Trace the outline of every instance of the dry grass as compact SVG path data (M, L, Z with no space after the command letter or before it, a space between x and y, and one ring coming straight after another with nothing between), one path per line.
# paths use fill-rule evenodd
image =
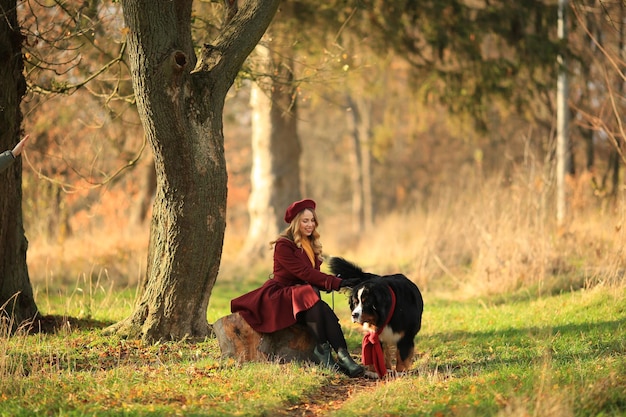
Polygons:
M403 272L414 280L425 290L460 297L527 291L536 295L590 286L600 283L619 284L623 282L623 248L626 240L624 222L625 205L621 195L615 200L601 199L592 195L590 177L583 175L570 185L568 223L559 227L555 222L554 191L548 176L535 168L528 167L521 171L480 180L470 179L453 187L441 190L419 206L405 212L380 213L374 229L358 234L348 231L349 220L343 215L323 217L321 231L327 256L344 256L375 273ZM149 226L130 227L121 215L110 219L101 227L88 227L84 235L73 235L52 243L44 235L30 236L28 259L31 280L37 288L54 288L74 285L79 280L98 280L99 284L134 288L145 273ZM238 251L246 234L245 224L229 224L227 228L220 279L255 277L266 274L272 262L265 258L247 271L236 271ZM41 230L36 224L28 229Z
M331 244L334 252L355 260L367 269L379 273L404 272L427 290L442 292L453 292L455 297L507 293L521 290L533 292L537 295L590 286L600 283L619 284L623 282L623 250L626 237L623 226L625 205L621 197L616 201L602 200L590 194L582 195L572 187L570 193L570 208L568 222L560 226L556 224L553 198L554 190L542 178L512 178L494 178L479 184L459 188L462 192L443 192L424 207L416 208L407 214L391 213L380 220L372 230L362 234L358 243L346 249L342 242L346 238L334 236ZM590 178L583 176L578 187L591 189ZM337 224L331 230L340 230Z

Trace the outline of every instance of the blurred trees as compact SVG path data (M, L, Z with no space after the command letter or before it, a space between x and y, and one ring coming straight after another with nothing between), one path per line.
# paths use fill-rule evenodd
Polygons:
M376 62L389 62L389 50L410 64L403 69L427 101L438 100L448 111L465 116L482 130L487 130L489 104L494 97L514 102L517 112L526 111L534 97L543 97L541 92L551 80L549 74L554 65L557 50L554 36L555 8L539 2L489 4L453 0L443 1L399 1L392 4L375 0L354 3L340 0L323 6L303 1L289 3L291 13L284 13L273 25L274 33L289 33L292 40L286 43L283 36L268 43L275 56L288 56L291 47L298 63L311 56L321 61L329 51L334 51L336 59L328 66L343 83L329 86L324 79L318 82L323 93L349 110L346 120L352 145L345 155L350 168L350 195L355 233L361 232L373 225L374 217L372 154L376 147L374 130L385 122L373 113L380 111L386 88L382 83L388 70ZM276 230L271 225L281 217L281 209L270 196L286 193L278 188L272 172L293 172L284 169L288 163L274 149L262 158L257 148L253 164L252 192L249 204L251 224L243 258L249 258L250 247L261 247ZM286 88L275 77L281 67L289 63L277 62L267 93L269 97ZM271 136L283 130L270 124L265 135ZM260 160L275 168L254 169ZM290 107L295 110L298 96L292 94ZM285 137L273 139L284 143L298 139ZM302 74L296 74L293 83L302 84ZM517 89L521 84L513 83L514 79L526 84L523 89ZM305 30L288 30L292 25ZM257 199L259 195L267 196L262 200ZM294 121L299 120L294 110ZM289 202L281 201L283 208Z
M52 243L59 244L85 225L82 219L93 215L93 208L115 183L121 188L129 187L127 183L120 183L120 174L136 163L142 154L143 136L135 108L133 92L126 60L126 45L122 18L119 4L94 0L77 3L67 2L40 2L35 0L22 3L20 9L21 25L27 38L25 45L26 72L29 88L23 106L26 116L26 128L33 138L27 152L27 164L36 174L25 178L25 208L33 217L43 219L34 231L38 235L49 237Z
M288 2L277 15L273 24L264 37L265 41L257 46L249 68L252 74L253 82L250 88L250 104L252 116L252 133L251 138L252 160L248 205L249 223L247 236L239 257L242 263L249 264L268 254L269 242L285 226L283 218L286 207L292 202L301 198L300 171L301 146L297 131L298 112L297 89L294 72L293 30L289 30L289 26L294 23Z
M447 146L443 145L448 159L458 158L457 171L492 173L509 170L529 151L538 159L549 161L545 178L548 186L553 186L555 147L554 139L557 55L564 47L569 58L568 67L573 86L579 91L569 101L595 97L608 103L619 85L623 85L620 67L623 41L623 2L573 2L572 6L580 17L571 26L569 41L563 45L557 38L557 10L554 2L532 1L527 2L435 1L399 1L392 4L372 0L359 3L359 10L346 24L338 41L345 48L346 68L350 68L350 57L368 55L362 51L374 51L382 58L394 50L392 62L405 61L409 66L396 66L395 76L403 77L406 73L410 100L416 100L422 106L419 114L413 114L414 119L433 116L430 110L439 108L449 116L439 121L446 124ZM392 144L387 150L395 149L398 141L405 141L385 118L381 109L387 100L378 96L378 105L372 107L373 136L369 143L374 157L372 167L374 178L382 176L380 163L385 156L380 151L392 136ZM416 169L413 174L406 172L420 191L414 196L423 196L428 190L427 184L439 183L445 169L413 153ZM373 181L375 212L387 211L391 187L380 187ZM570 175L575 172L575 160L583 160L580 131L572 130L572 157ZM612 87L600 87L600 67L608 68L616 82ZM594 147L602 151L610 141L614 144L615 155L619 155L619 140L594 140ZM361 98L365 97L376 83L371 82L356 88ZM366 76L351 71L347 85L359 84L355 80L367 80ZM602 35L589 42L585 27L593 21L593 32ZM611 136L616 129L594 129L594 137ZM415 130L408 133L417 141L430 141L422 132ZM463 145L459 154L453 144L459 134ZM606 114L598 117L606 122L620 119ZM614 166L615 158L610 156L600 164ZM351 37L362 41L349 46L346 41ZM592 147L586 146L587 167ZM387 169L386 178L393 177L394 170ZM428 175L419 178L414 175L423 170ZM614 167L612 178L620 178ZM436 146L427 146L431 154ZM400 126L410 126L408 119ZM372 74L371 63L366 74ZM582 94L583 88L592 94ZM403 190L395 195L407 195ZM602 58L598 51L606 51ZM513 138L511 132L520 132Z
M252 162L250 180L251 188L248 203L249 224L246 238L238 257L241 264L249 264L269 255L268 243L286 226L283 219L286 207L292 202L304 197L315 198L302 185L302 177L314 178L315 174L304 172L300 161L304 156L298 131L299 120L299 92L302 84L308 82L306 72L310 70L305 62L311 54L314 61L322 61L326 58L322 51L329 45L326 37L330 32L333 36L341 23L337 11L340 2L322 5L306 1L284 2L256 53L250 61L248 70L253 83L251 88L252 134ZM313 82L322 84L327 80L319 79Z
M377 50L393 49L410 64L412 79L423 95L441 102L453 113L468 113L480 128L487 128L489 110L494 99L506 100L514 110L521 112L536 98L542 99L546 91L553 91L555 60L558 50L556 35L556 8L554 4L538 0L519 2L514 1L492 2L448 0L440 1L402 0L389 5L379 0L367 0L362 3L364 19L352 29L363 37L375 32L371 45Z
M572 122L580 141L574 147L580 171L588 171L592 176L593 191L599 196L617 197L622 185L622 168L626 162L623 153L625 134L623 124L625 84L626 53L625 42L626 7L623 1L586 1L572 2L572 20L576 30L571 34L570 43L573 55L576 59L570 67L571 83L570 107L572 108Z
M448 142L440 144L448 159L457 158L457 165L451 162L438 169L429 159L413 154L415 171L425 170L428 175L413 179L423 196L427 183L436 184L441 180L434 179L449 168L452 181L458 185L464 182L464 173L498 172L509 162L502 158L502 148L508 148L515 156L515 143L507 132L500 136L504 123L512 127L518 124L544 129L552 124L552 113L547 110L553 101L548 92L554 92L554 73L558 42L556 38L556 10L554 5L540 1L516 2L511 1L493 2L448 0L442 1L425 1L405 0L391 4L376 0L360 2L360 11L344 30L358 39L365 39L370 50L387 57L392 50L396 58L391 62L403 61L408 65L397 67L401 77L405 77L411 99L421 103L421 111L411 116L418 120L437 108L449 115L442 120ZM387 131L377 140L396 141L398 136L386 121ZM539 151L544 152L550 140L544 132L539 133ZM408 134L416 141L424 140L424 134L414 130ZM465 151L455 152L455 141L461 142ZM409 185L398 196L413 192ZM376 160L380 161L380 152L371 167L376 170ZM380 145L374 142L370 147L381 149ZM386 209L376 206L375 213ZM453 171L459 175L454 180Z

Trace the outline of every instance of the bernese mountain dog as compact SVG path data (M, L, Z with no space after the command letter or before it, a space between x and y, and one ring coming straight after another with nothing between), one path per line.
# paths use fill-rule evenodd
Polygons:
M365 333L363 355L363 363L367 366L369 376L374 376L371 361L365 361L365 338L376 333L375 341L380 343L384 357L385 370L376 369L377 377L381 377L392 370L392 350L395 346L396 360L395 374L400 374L410 369L414 355L415 337L420 330L423 310L423 299L418 286L402 274L386 275L382 276L365 272L358 266L340 257L334 257L329 260L329 266L333 274L349 281L350 296L349 301L353 322L361 324Z

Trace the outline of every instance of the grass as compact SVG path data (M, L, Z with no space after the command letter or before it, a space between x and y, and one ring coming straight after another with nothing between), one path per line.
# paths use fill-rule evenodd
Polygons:
M421 353L415 364L418 375L381 384L376 393L365 393L351 397L335 415L347 416L368 415L376 416L391 415L533 415L570 416L623 415L626 408L626 357L626 294L621 290L617 291L598 288L537 299L489 305L485 300L458 302L437 300L427 304L424 319L424 327L418 338L418 348Z
M475 184L466 184L460 192L442 190L407 213L389 213L377 220L375 229L355 234L345 231L350 219L319 210L325 254L343 256L373 273L404 272L421 287L425 301L423 328L417 338L417 353L411 375L377 382L356 380L306 364L238 363L222 358L215 338L198 343L178 342L151 346L102 334L103 328L130 315L139 283L145 270L147 230L135 230L125 222L128 216L107 219L106 230L87 229L85 235L65 236L61 240L37 235L37 224L30 225L28 263L37 305L43 313L57 316L63 324L56 333L8 336L0 330L0 416L96 416L229 415L262 416L286 415L371 416L609 416L626 415L626 291L624 265L626 203L621 196L610 203L589 195L572 195L568 224L556 226L551 203L552 188L540 169L531 167ZM229 313L230 300L267 280L269 259L251 267L234 264L245 231L228 226L221 269L209 303L208 319L210 323ZM350 320L345 296L323 294L339 316L352 352L358 357L361 332Z
M425 296L424 326L417 339L417 355L412 375L355 388L330 404L323 414L338 416L443 415L595 416L623 415L626 408L626 291L622 288L599 286L594 288L540 297L484 297L461 301ZM214 338L195 344L182 342L144 346L140 342L102 336L101 328L107 324L105 309L113 317L121 317L131 303L132 291L116 293L111 290L104 296L93 290L94 301L74 295L69 301L52 296L41 304L50 306L49 313L63 314L91 303L103 318L62 327L56 334L20 335L0 340L0 416L58 415L68 416L245 415L287 415L294 405L309 401L324 387L349 385L355 381L308 364L249 363L241 364L220 357L219 347ZM209 316L216 317L227 314L231 297L259 284L222 280L214 288ZM348 319L349 313L344 295L339 293L334 296L335 309L342 322L350 347L357 356L361 333Z

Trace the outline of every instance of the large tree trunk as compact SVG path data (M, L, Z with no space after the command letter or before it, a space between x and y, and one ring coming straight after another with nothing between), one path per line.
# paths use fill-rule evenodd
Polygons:
M278 49L271 52L265 45L257 45L256 52L259 73L273 75L261 77L253 86L250 99L252 111L252 149L251 192L248 203L250 222L245 244L240 254L240 261L251 262L270 253L269 243L285 226L283 218L285 209L292 202L300 198L300 181L299 166L301 147L297 133L297 110L293 77L290 45L284 49L279 46L281 42L274 42L273 47Z
M217 276L221 258L226 216L227 176L223 142L222 116L225 97L244 61L262 36L277 9L278 0L251 0L239 5L239 11L233 10L221 33L213 45L205 44L197 68L191 35L191 0L168 1L140 0L122 0L124 16L128 29L129 55L138 109L146 135L154 154L157 183L151 228L146 278L141 295L131 316L108 329L133 338L140 337L147 342L208 336L210 328L206 316L209 298Z
M0 173L0 326L7 324L14 330L25 322L33 319L39 314L34 300L26 262L26 255L28 243L24 233L22 213L22 166L20 156L11 167ZM22 117L20 106L21 100L27 88L23 74L23 61L21 49L23 40L17 20L15 0L0 0L4 16L0 20L0 84L0 137L0 152L13 148L20 138Z

